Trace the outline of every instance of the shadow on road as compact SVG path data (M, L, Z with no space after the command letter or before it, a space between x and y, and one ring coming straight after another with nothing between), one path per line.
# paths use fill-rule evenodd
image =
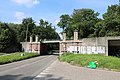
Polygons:
M54 76L51 74L47 74L47 75L35 78L33 79L36 80L71 80L69 79L65 79L62 77L58 77Z
M22 76L21 74L19 75L6 75L0 76L0 80L16 80L18 76L19 77Z
M23 75L22 74L19 74L19 75L4 75L4 76L0 76L0 80L70 80L70 79L63 79L63 77L55 77L52 74L48 74L44 76L41 76L41 77L36 77L35 79L34 77L31 76L22 77ZM33 79L34 78L34 79Z

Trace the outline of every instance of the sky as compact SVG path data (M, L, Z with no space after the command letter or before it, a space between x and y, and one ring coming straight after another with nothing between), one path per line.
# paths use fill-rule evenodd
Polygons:
M21 23L23 18L25 18L32 17L34 21L35 21L37 25L38 24L40 19L43 19L49 22L50 23L52 23L57 29L55 30L59 33L62 30L55 25L59 22L60 18L59 17L63 14L67 14L71 15L72 14L74 9L78 9L87 8L92 9L96 12L99 12L100 13L99 17L102 18L102 14L104 14L107 10L108 6L112 5L113 4L118 4L119 2L119 0L1 0L0 3L0 21L10 23L19 23L17 24Z

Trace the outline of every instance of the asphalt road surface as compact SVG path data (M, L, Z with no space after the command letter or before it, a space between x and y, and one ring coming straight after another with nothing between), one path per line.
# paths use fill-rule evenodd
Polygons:
M31 80L37 75L49 66L51 65L49 64L52 64L57 58L57 56L53 55L48 55L46 56L42 56L34 58L21 61L16 62L3 65L0 65L0 80Z

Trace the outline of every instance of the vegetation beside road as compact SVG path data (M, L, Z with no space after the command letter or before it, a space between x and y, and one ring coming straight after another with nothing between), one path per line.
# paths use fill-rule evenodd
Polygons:
M13 62L22 60L30 58L37 56L39 55L36 53L27 53L19 52L15 52L17 53L12 53L9 55L4 56L0 56L0 64L10 63Z
M6 53L0 53L0 55L4 55Z
M113 70L116 71L120 71L120 58L110 56L106 56L98 54L75 54L69 53L65 53L59 57L60 61L64 61L70 63L70 64L79 66L83 67L88 66L89 62L92 61L98 61L98 63L97 67L103 69Z

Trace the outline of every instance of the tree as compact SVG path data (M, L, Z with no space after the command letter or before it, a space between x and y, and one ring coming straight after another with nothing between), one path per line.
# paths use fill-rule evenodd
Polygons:
M51 25L53 24L49 24L46 28L45 30L47 39L60 39L60 38L57 32L56 33L56 29ZM47 37L47 35L48 35L48 36Z
M93 11L95 10L89 9L74 9L72 16L72 25L68 27L73 27L70 29L74 30L77 29L79 33L79 38L93 37L90 35L94 33L94 28L96 23L100 21L100 20L101 19L97 18L99 14L100 13Z
M48 22L43 20L44 19L41 19L39 25L40 26L38 26L33 30L33 34L36 35L38 35L39 39L43 39L41 40L46 39L60 39L60 38L58 34L55 30L56 30L52 25L52 24Z
M63 33L65 31L71 20L70 16L68 14L62 15L60 17L60 23L59 21L57 25L61 28L63 29Z
M108 36L106 35L107 31L105 24L103 20L99 21L99 22L95 24L93 36L96 37L101 37Z
M34 20L31 18L25 18L24 20L23 18L22 24L21 24L17 27L20 27L18 29L17 36L18 42L20 42L25 41L26 37L27 36L27 38L32 35L32 31L36 26ZM29 40L28 38L27 40ZM26 35L26 34L27 34L27 35Z
M103 13L103 17L105 25L107 31L106 35L109 36L119 36L120 34L120 6L118 5L111 5L110 7L109 5L107 11L104 15Z
M8 24L0 22L0 52L11 52L16 51L17 48L14 47L16 43L16 36L14 35L14 31L9 28Z
M40 27L44 27L44 28L48 26L50 24L48 22L43 20L44 19L40 19L39 25Z

